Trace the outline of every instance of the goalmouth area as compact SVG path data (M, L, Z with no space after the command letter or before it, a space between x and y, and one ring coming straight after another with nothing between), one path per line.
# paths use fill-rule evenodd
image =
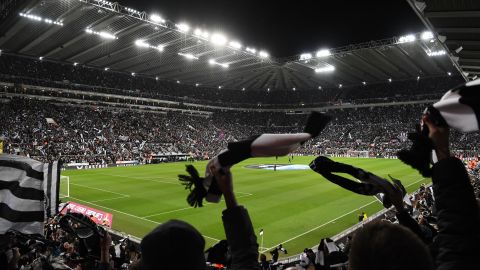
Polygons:
M363 210L370 216L383 208L382 204L374 197L358 195L345 190L331 183L318 174L305 168L315 157L295 156L290 164L288 157L270 158L252 158L232 167L234 187L239 203L248 208L260 245L261 239L257 232L264 230L262 252L282 244L288 251L288 255L302 252L304 248L317 245L322 238L331 237L358 222L358 216ZM177 174L185 174L186 161L153 165L64 171L61 176L69 176L69 197L61 200L75 202L113 214L113 229L141 238L156 226L170 219L179 219L188 222L197 228L204 236L207 248L220 240L225 239L221 217L225 206L223 202L216 204L207 203L201 208L192 208L186 203L187 192L178 180ZM431 182L397 159L332 158L336 161L347 163L387 178L389 173L392 177L402 180L409 193L420 187L420 184ZM206 160L192 163L202 175L205 169ZM67 194L67 181L62 181L61 195ZM294 168L274 170L271 165L276 164Z

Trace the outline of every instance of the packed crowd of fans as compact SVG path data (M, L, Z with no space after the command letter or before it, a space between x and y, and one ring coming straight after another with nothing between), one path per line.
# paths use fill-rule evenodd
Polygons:
M179 81L167 81L153 77L139 76L84 66L80 64L75 65L6 54L0 56L0 81L29 85L34 85L112 94L206 104L223 105L227 102L231 106L276 106L284 107L290 105L298 106L302 104L311 105L326 105L339 104L343 102L352 103L373 103L389 101L401 101L431 99L438 99L444 91L461 83L461 77L451 77L423 78L419 80L407 81L397 81L387 84L368 84L341 88L325 86L321 89L295 91L291 90L259 91L248 89L244 91L237 89L215 89L183 83Z
M119 161L135 160L148 164L156 156L190 156L200 159L210 159L226 147L227 142L262 133L289 133L302 131L307 115L281 112L242 112L213 110L210 115L192 115L178 111L160 112L104 106L75 105L56 100L50 101L5 95L0 100L0 117L2 121L0 136L5 152L29 156L42 161L61 159L67 163L113 164ZM342 246L324 238L316 250L306 249L293 269L332 269L336 264L339 270L349 264L349 269L476 269L479 264L477 257L480 238L480 219L477 199L480 192L478 153L478 133L461 133L437 126L427 117L423 117L438 159L432 168L432 188L425 186L407 199L402 184L378 181L369 184L381 191L385 207L394 206L395 216L367 224ZM13 232L0 236L0 269L51 269L49 265L56 265L54 269L205 269L207 261L214 263L211 267L234 269L276 269L279 252L287 252L281 245L270 252L272 259L259 255L257 239L247 209L237 203L232 183L232 175L228 168L211 168L225 203L222 219L227 240L219 243L204 253L205 241L200 233L187 222L173 220L162 224L146 235L138 248L127 240L117 239L112 245L109 233L99 233L93 244L91 235L79 240L84 228L72 226L80 231L76 234L61 227L57 219L51 219L45 226L45 239ZM342 102L363 103L438 98L444 90L458 83L456 78L413 81L379 86L365 86L363 92L350 89L335 92L331 90L279 93L274 95L255 91L222 91L198 88L149 78L2 54L0 58L1 81L126 95L174 100L192 100L222 103L234 101L240 104L255 100L262 103L280 104L284 102L299 103L318 95L317 99L330 105ZM365 152L370 157L395 157L397 152L410 146L407 134L413 130L428 103L402 105L396 104L328 110L333 120L319 136L303 145L295 154L334 156ZM419 94L416 98L409 97L412 93Z
M127 161L136 160L142 163L149 163L154 156L173 156L183 154L199 159L208 159L226 147L227 142L242 139L252 135L267 133L301 132L307 115L262 112L216 112L210 117L195 116L174 112L163 114L141 111L90 106L72 106L57 102L17 98L2 100L0 114L4 124L0 136L3 141L5 152L21 154L42 160L52 160L60 158L67 163L113 164L118 161ZM398 150L408 146L407 133L413 131L416 122L411 120L423 111L425 104L389 106L335 110L329 112L334 118L332 122L318 138L307 143L297 151L297 154L347 155L351 150L368 152L369 157L393 157ZM477 151L478 133L461 134L456 132L452 133L454 154L473 157ZM47 118L51 119L49 124Z

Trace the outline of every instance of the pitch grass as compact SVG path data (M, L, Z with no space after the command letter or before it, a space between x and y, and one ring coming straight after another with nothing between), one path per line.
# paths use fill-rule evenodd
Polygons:
M291 255L299 253L305 248L317 245L322 237L330 237L357 223L359 213L364 211L370 216L384 207L375 198L354 194L338 187L311 170L291 171L273 171L258 169L248 169L243 166L251 164L261 164L288 163L287 157L282 157L277 161L273 158L260 158L250 159L232 168L234 187L239 203L248 208L260 245L262 237L258 235L260 228L264 229L263 250L272 248L282 243ZM180 219L192 224L204 235L207 248L225 237L221 219L222 211L225 207L224 203L206 205L202 208L190 208L186 201L187 192L179 183L176 175L185 173L185 162L165 164L85 170L64 171L62 175L70 176L70 200L112 213L113 217L113 228L141 238L159 224L171 219ZM416 190L423 183L430 181L396 159L334 158L335 160L357 166L383 177L390 175L401 180L409 192ZM295 157L292 164L309 164L315 157ZM194 162L195 167L203 174L206 162Z

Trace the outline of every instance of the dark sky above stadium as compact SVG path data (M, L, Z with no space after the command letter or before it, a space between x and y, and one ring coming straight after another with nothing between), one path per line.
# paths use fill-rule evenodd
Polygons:
M163 17L176 23L186 22L193 28L200 27L211 32L220 31L230 38L238 40L244 45L266 50L275 57L291 56L305 52L313 52L320 48L333 48L357 43L403 35L410 33L422 31L426 29L405 0L370 0L366 1L348 0L279 0L275 1L251 0L117 0L121 4L147 13L156 12Z

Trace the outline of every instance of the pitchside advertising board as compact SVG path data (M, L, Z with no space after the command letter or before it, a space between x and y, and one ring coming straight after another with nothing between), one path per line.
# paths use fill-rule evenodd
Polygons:
M76 170L87 169L92 169L103 168L114 167L135 166L140 165L139 161L135 160L130 160L132 161L118 161L117 160L115 164L98 164L92 165L88 163L71 163L63 164L62 170L67 170L74 169L72 170L78 169Z
M89 206L82 205L75 202L68 202L68 205L64 208L63 209L61 213L64 214L68 212L79 213L80 213L89 217L97 224L111 228L112 224L113 216L111 213L104 212L100 210L88 207Z

